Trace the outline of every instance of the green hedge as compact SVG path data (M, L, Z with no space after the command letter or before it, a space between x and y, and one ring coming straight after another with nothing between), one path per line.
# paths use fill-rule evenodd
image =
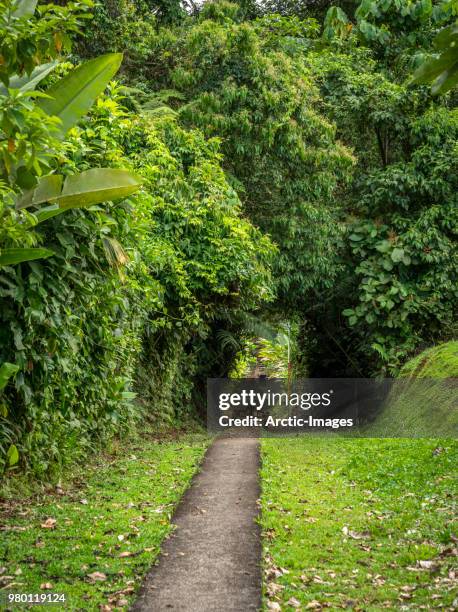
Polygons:
M115 84L100 98L87 119L68 136L60 169L66 174L96 166L120 166L135 169L144 179L143 191L115 205L109 203L86 210L73 210L39 225L39 238L55 252L55 257L2 269L0 276L0 360L17 364L21 369L6 389L2 400L6 417L1 420L5 451L11 442L18 448L22 464L41 477L65 463L82 459L113 436L133 426L142 418L176 420L193 410L190 401L199 366L196 352L201 343L213 342L213 326L215 319L222 325L236 313L252 308L270 297L269 260L274 250L269 241L241 216L239 199L221 171L218 140L207 141L198 131L183 131L169 113L153 121L127 112L122 106L122 95Z

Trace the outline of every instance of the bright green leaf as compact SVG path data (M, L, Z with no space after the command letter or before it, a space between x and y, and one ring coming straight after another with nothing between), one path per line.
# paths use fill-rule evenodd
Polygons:
M38 0L16 0L13 6L14 8L14 17L18 18L22 17L31 16L34 14Z
M64 213L66 209L60 207L56 204L43 208L34 214L37 219L37 224L41 223L49 219Z
M391 244L388 240L384 240L380 242L376 245L377 252L378 251L384 253L388 252L391 246Z
M8 362L4 362L0 368L0 391L4 389L9 379L19 370L19 366Z
M46 93L50 98L42 99L37 103L47 114L59 117L62 123L60 136L63 138L68 130L80 120L90 108L97 97L102 93L109 82L119 69L122 59L122 54L113 53L101 56L83 63L48 89Z
M388 259L384 259L382 263L382 267L387 271L389 271L393 270L393 263Z
M57 66L58 62L52 62L40 65L35 68L30 75L19 76L13 75L9 80L9 89L18 89L24 92L34 90L41 80L42 80ZM8 92L7 88L0 84L0 95L6 95Z
M5 248L0 253L0 266L12 265L27 261L38 259L47 258L55 254L54 252L45 248Z
M6 454L6 457L7 465L11 467L18 463L19 459L19 453L17 448L13 443L9 448Z
M401 261L404 258L405 254L404 250L400 248L394 248L391 254L391 258L393 262L397 263Z
M38 206L46 202L56 203L62 209L88 206L109 200L113 200L127 197L139 189L142 183L141 178L126 170L106 168L94 168L78 174L71 175L66 178L61 188L63 176L52 175L41 180L35 189L23 195L17 203L17 208L24 208L32 206ZM48 207L46 211L38 211L37 215L40 221L58 214L55 210ZM40 212L44 213L40 219Z
M352 233L349 237L351 241L360 241L364 238L362 236L358 234Z

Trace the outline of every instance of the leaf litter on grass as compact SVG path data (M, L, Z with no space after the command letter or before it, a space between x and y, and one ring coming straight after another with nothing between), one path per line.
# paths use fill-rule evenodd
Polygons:
M454 477L458 455L458 442L451 441L413 440L340 440L298 438L277 440L263 440L262 495L262 524L264 559L264 609L295 610L294 602L299 600L301 609L335 609L374 610L387 608L407 610L432 609L456 610L457 606L456 546L456 481ZM289 467L286 478L283 467L286 461ZM443 452L433 453L439 445ZM306 517L315 518L313 522L305 521Z
M67 593L66 609L73 610L89 609L108 611L129 606L145 574L158 554L162 540L171 531L170 519L174 508L198 467L209 441L204 435L185 436L160 443L153 439L146 439L135 443L135 460L125 454L107 459L100 458L77 483L59 484L58 488L36 498L4 502L1 508L3 536L0 542L0 587L4 590L22 586L29 593L50 590ZM17 568L21 573L15 575Z

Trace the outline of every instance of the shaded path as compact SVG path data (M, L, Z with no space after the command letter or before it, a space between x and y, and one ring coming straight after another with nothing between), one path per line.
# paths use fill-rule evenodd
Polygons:
M158 612L175 610L191 612L246 612L259 609L261 600L261 574L260 567L261 549L259 528L255 521L258 512L259 484L259 441L254 438L221 438L216 440L206 455L201 471L181 501L173 520L177 530L164 542L158 564L151 570L132 610L136 612Z

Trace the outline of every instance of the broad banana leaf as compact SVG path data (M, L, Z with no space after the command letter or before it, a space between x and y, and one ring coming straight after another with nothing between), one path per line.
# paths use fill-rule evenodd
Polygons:
M35 68L30 75L26 75L22 76L14 75L9 79L9 89L18 89L22 91L29 91L34 90L41 80L42 80L57 66L58 62L54 61L49 63L43 64ZM0 84L0 95L7 95L7 88Z
M16 208L24 208L32 206L38 206L46 202L57 204L59 208L65 210L71 208L84 207L110 200L125 198L139 189L142 182L140 177L126 170L106 168L93 168L78 174L71 175L65 179L60 175L50 175L40 180L36 188L25 193L17 203ZM40 221L58 214L57 208L48 207L37 212L38 218L43 213Z
M8 362L6 362L1 365L0 370L0 392L4 389L9 379L19 370L19 366Z
M60 135L62 139L67 131L76 124L79 120L89 109L97 97L102 93L109 82L119 69L122 59L122 54L113 53L104 55L88 61L82 64L49 88L45 93L51 97L41 99L36 103L49 115L56 116L61 119Z
M31 16L34 14L38 0L18 0L13 4L14 10L14 17L18 18L27 16Z
M42 248L5 248L0 251L0 266L14 265L22 262L34 260L43 258L47 258L55 254L54 252L48 249Z

